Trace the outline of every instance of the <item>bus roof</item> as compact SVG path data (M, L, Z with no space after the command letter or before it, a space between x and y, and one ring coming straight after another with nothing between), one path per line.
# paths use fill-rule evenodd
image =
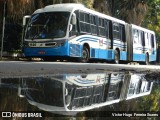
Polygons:
M34 13L48 12L57 11L66 11L71 12L76 8L80 8L84 9L85 8L84 5L80 4L70 3L66 3L64 4L59 4L49 5L43 8L36 10Z
M138 28L136 29L140 30L150 33L155 34L155 32L145 28L132 24L131 23L132 28L136 28L134 29Z
M41 9L39 9L34 12L34 14L39 13L47 12L58 11L63 11L72 12L76 10L81 10L87 13L88 13L99 16L100 17L105 18L109 20L110 20L123 24L125 24L125 22L119 19L117 19L113 17L106 15L96 11L86 8L84 5L75 3L66 3L62 4L56 4L47 6Z

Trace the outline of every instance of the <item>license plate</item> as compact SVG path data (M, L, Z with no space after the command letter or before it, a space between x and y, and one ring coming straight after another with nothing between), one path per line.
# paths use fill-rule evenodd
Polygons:
M39 51L38 54L44 55L45 53L45 51Z

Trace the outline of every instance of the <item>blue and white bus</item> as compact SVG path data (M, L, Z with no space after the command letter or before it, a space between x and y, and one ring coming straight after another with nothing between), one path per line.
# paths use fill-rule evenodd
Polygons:
M89 9L80 4L69 3L65 4L60 4L50 5L43 8L37 10L33 13L25 31L23 50L25 57L37 57L45 59L43 60L53 59L51 60L71 58L73 59L77 57L80 62L87 62L90 60L96 60L94 59L113 61L118 64L121 61L128 61L126 62L139 61L144 62L147 64L152 61L156 61L156 40L154 32L144 28L135 25L129 24L123 21L103 14ZM24 20L24 25L27 17L25 15Z

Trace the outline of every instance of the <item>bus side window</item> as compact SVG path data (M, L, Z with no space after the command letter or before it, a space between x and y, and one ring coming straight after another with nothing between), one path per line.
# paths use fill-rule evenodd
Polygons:
M138 30L138 41L139 45L142 45L142 42L141 37L142 39L141 35L141 31L139 30Z
M113 42L113 28L112 21L109 21L109 40L110 38Z
M86 13L81 11L80 14L80 33L83 33L81 34L86 33L91 33L90 26L90 14Z
M134 44L138 44L139 42L139 35L138 30L134 29L133 30L133 38Z
M117 23L113 23L113 40L120 40L120 31L119 24Z
M142 31L140 32L141 36L141 40L142 46L146 46L145 45L144 32Z
M98 23L99 36L107 36L105 34L105 30L104 19L103 18L99 18L99 23L98 21L99 25Z
M90 23L91 29L91 34L96 35L97 35L97 30L96 21L96 17L93 15L91 15L91 19Z
M85 14L85 23L86 31L87 33L91 33L90 26L90 14L86 13Z
M151 42L151 47L154 48L154 36L155 35L151 34L151 40L150 38Z
M144 45L148 46L149 44L148 35L149 34L145 32L145 38L146 44Z
M76 10L75 12L77 20L77 31L79 34L80 30L79 22L80 20L80 14L79 10Z
M70 37L74 35L78 35L78 23L79 19L78 21L79 17L79 11L77 11L79 10L75 11L77 22L77 24L75 25L72 24L72 29L69 34ZM72 17L73 17L73 16L72 15Z
M124 25L120 25L120 40L124 42L126 42L125 32L125 28Z
M85 21L85 17L83 12L80 12L80 21Z
M105 20L105 34L107 39L111 38L109 36L109 21L107 20Z
M83 33L81 32L85 31L85 27L83 22L84 20L84 13L82 12L80 12L80 32Z

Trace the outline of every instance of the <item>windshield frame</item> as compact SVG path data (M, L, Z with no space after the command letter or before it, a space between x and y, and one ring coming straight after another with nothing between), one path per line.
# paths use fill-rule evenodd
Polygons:
M24 37L25 40L38 40L41 39L41 40L48 40L48 39L62 39L65 38L68 35L68 27L70 22L70 15L71 15L71 12L68 12L68 11L52 11L52 12L41 12L41 13L36 13L36 14L34 14L31 17L30 21L29 22L28 24L25 31L25 37ZM53 27L51 27L49 25L47 25L47 19L49 23L49 18L51 21L54 21L54 19L51 19L54 18L55 16L52 15L57 14L58 15L60 14L64 15L63 17L66 19L65 24L63 25L62 24L58 24L61 25L62 27L66 27L64 28L65 29L64 32L62 36L49 36L49 37L46 37L42 35L41 33L44 31L40 30L38 33L29 33L29 32L32 32L31 30L33 29L33 23L34 23L34 21L37 16L40 16L41 17L41 14L42 16L46 16L46 17L49 16L48 18L44 18L44 20L40 19L40 21L43 21L45 24L42 25L39 25L39 28L40 26L44 26L42 28L46 30L46 28L45 27L48 27L49 28L50 27L50 29L53 29ZM64 21L64 19L61 19L61 22L59 22L60 20L58 21L58 23L62 23L62 21ZM54 23L57 23L57 22L54 22ZM58 35L55 33L55 35ZM37 18L39 20L39 18ZM52 17L52 18L49 17ZM34 24L37 25L37 24ZM58 31L58 28L57 31ZM41 37L40 34L41 34ZM36 17L34 18L34 17ZM55 29L55 28L54 28ZM33 30L34 31L34 30ZM49 31L50 32L50 31ZM51 33L50 33L51 34Z

